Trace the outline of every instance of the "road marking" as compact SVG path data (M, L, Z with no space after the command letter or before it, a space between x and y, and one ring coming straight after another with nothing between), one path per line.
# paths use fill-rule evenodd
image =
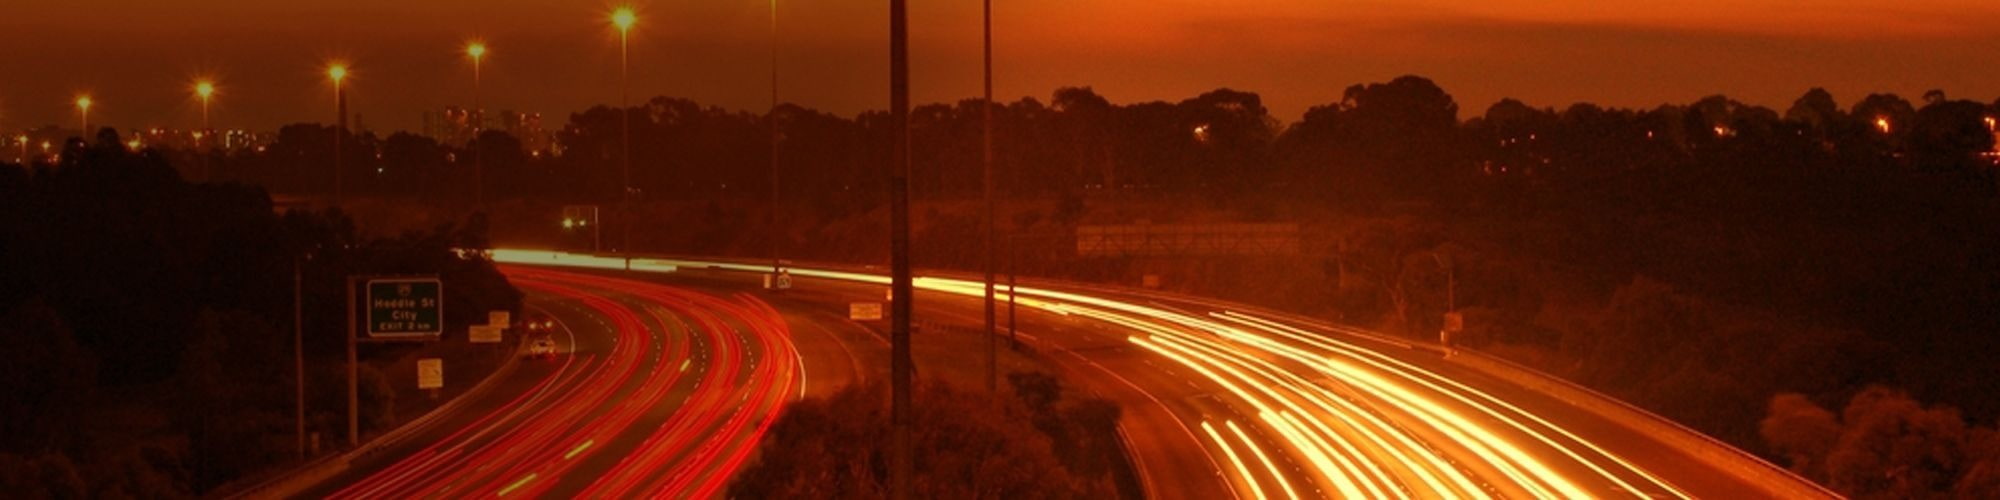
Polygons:
M536 478L539 473L530 473L497 492L497 496L505 496L514 490Z
M594 444L594 439L581 443L564 455L564 460L569 460L582 451Z

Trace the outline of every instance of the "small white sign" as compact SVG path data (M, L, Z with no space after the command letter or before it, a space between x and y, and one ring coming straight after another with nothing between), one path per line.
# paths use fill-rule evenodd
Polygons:
M425 358L417 360L418 378L418 389L438 389L443 387L443 371L441 358Z
M506 310L489 311L489 320L488 325L504 328L511 324L511 312Z
M850 319L855 320L881 320L883 317L883 307L881 303L871 302L858 302L850 304Z
M469 333L468 338L471 343L497 343L502 342L502 338L503 326L497 325L473 325L469 327Z

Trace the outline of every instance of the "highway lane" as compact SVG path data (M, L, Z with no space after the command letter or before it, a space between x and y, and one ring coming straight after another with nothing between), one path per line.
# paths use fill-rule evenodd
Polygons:
M1818 491L1787 479L1753 475L1662 445L1667 439L1461 366L1437 353L1358 330L1236 310L1227 304L1072 287L1022 289L1023 328L1030 340L1092 391L1119 401L1126 410L1125 432L1152 495L1168 498L1313 498L1317 497L1428 498L1603 497L1609 498L1760 497ZM918 281L921 320L977 325L976 283L928 276ZM868 273L796 268L802 288L844 289L849 300L879 300L883 278ZM760 266L648 259L638 267L664 270L679 267L755 272ZM501 260L567 265L575 262L546 253L500 251Z
M301 497L362 498L555 497L714 496L754 451L758 439L785 404L798 396L804 375L786 323L775 309L749 294L712 294L676 287L569 272L509 266L502 271L529 295L530 310L549 315L558 324L552 335L561 353L552 360L529 360L472 401L399 442L352 463L345 472L302 493Z

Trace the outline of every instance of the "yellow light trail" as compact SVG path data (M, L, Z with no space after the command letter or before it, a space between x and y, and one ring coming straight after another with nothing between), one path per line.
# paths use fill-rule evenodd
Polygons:
M1391 357L1270 320L1227 311L1204 318L1167 309L1073 293L1018 286L1015 299L1023 306L1063 315L1078 314L1152 335L1156 341L1131 336L1129 341L1187 367L1258 409L1260 418L1297 453L1313 465L1323 480L1349 497L1407 497L1408 492L1368 456L1400 465L1425 487L1441 495L1483 497L1490 494L1412 434L1326 388L1302 378L1299 373L1323 374L1434 429L1535 496L1591 496L1568 478L1500 435L1402 384L1406 383L1440 394L1552 448L1637 496L1645 493L1615 473L1508 414L1516 415L1584 447L1666 491L1686 496L1652 474L1555 425L1492 396ZM670 272L681 267L767 273L768 265L679 259L614 259L544 251L494 249L495 261ZM914 283L918 289L975 297L983 294L983 283L967 280L918 276ZM865 272L791 268L795 276L887 285L888 277ZM1364 455L1328 423L1347 429L1376 451ZM1301 364L1306 372L1274 366L1263 354Z
M1684 498L1689 495L1654 475L1614 454L1582 438L1531 413L1491 395L1407 363L1341 342L1315 339L1307 332L1265 319L1233 312L1224 312L1215 316L1320 346L1375 366L1386 372L1404 372L1405 378L1418 383L1437 393L1445 394L1549 445L1637 496L1646 497L1644 491L1570 449L1510 418L1460 395L1467 394L1533 421L1543 427L1549 429L1642 477L1657 487ZM1450 391L1428 381L1435 380L1456 389Z
M1254 497L1260 500L1267 499L1261 487L1237 453L1221 435L1217 433L1208 421L1202 421L1199 426L1214 440L1216 445L1222 449L1227 457L1236 469L1240 477L1244 479L1243 483L1249 487Z
M1276 466L1265 453L1244 431L1231 420L1225 420L1225 425L1242 441L1268 472L1271 478L1279 484L1285 492L1288 499L1296 500L1299 498L1288 480L1279 472Z

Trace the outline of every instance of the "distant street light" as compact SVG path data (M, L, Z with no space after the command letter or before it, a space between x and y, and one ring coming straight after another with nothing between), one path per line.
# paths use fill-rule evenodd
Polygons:
M1878 117L1875 121L1875 125L1879 132L1886 134L1891 133L1891 122L1885 117Z
M483 110L480 103L480 70L483 57L487 51L486 45L481 41L476 40L469 43L466 48L466 54L471 58L473 66L473 109L470 115L472 119L472 141L467 145L474 148L473 154L475 158L475 177L473 181L475 198L475 207L483 207L483 155L477 148L477 144L483 123Z
M337 118L333 136L334 204L338 205L342 200L344 193L342 179L342 141L346 125L346 119L344 96L344 81L348 74L348 69L345 63L335 62L328 65L327 74L334 86L334 95Z
M194 91L201 102L202 119L201 129L193 134L195 141L195 150L202 158L202 166L204 181L208 175L209 165L208 153L203 147L205 137L211 135L210 114L210 105L212 98L216 92L216 86L209 80L199 80L194 87Z
M631 251L630 236L633 220L631 202L633 189L630 168L629 59L629 33L637 21L636 13L629 7L622 7L615 10L609 20L620 33L621 107L621 166L622 192L621 203L625 220L621 221L623 236L620 250L629 256Z
M83 95L76 98L75 104L79 112L80 120L81 134L87 143L91 134L89 130L89 110L93 105L93 101L91 97L87 95Z

